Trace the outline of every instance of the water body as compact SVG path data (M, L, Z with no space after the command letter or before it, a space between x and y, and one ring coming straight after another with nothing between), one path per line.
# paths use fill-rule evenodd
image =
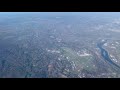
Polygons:
M102 42L97 44L98 47L101 51L101 55L104 59L105 60L109 62L111 64L120 69L120 66L115 63L111 60L107 51L102 47L107 41Z

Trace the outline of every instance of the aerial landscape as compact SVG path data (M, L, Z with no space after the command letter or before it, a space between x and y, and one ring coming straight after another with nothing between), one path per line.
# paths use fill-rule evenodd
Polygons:
M120 12L0 12L0 78L120 78Z

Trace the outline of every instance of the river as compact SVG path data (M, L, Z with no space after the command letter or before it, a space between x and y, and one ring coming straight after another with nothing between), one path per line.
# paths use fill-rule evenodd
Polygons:
M111 64L120 69L120 66L113 62L109 56L108 52L102 47L107 41L102 42L97 44L98 47L101 51L101 55L104 59L105 60L109 62Z

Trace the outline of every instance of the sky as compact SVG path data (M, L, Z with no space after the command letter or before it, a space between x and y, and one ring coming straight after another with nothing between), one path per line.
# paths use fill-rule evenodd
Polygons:
M120 16L120 12L0 12L0 16L11 16L24 15L28 15L32 14L30 15L34 14L32 15L38 14L42 16L51 16L49 15L55 16L53 15L58 16L61 15L59 16L66 15L84 15L82 16L86 15L84 16L88 15L97 16L99 15L102 16L100 15L105 16Z

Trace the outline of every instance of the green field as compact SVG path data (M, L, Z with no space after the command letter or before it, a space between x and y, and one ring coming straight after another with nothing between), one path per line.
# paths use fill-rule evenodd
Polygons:
M77 72L82 70L83 69L88 71L92 71L97 69L96 68L94 64L94 57L92 55L88 56L80 56L76 54L78 53L70 48L64 47L62 47L62 52L65 57L68 57L68 59L70 62L74 62L75 67L75 71Z

